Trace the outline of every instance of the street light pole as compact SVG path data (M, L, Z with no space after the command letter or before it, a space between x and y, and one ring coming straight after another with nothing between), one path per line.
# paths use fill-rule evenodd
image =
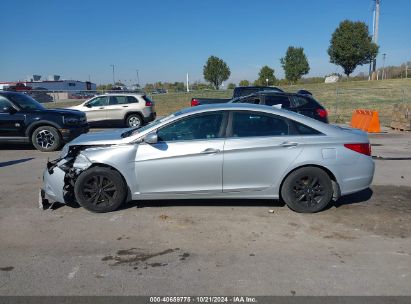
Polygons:
M115 66L114 65L110 65L112 67L112 71L113 83L113 87L115 84Z
M137 82L139 89L140 87L139 72L139 71L140 70L136 69Z
M385 65L386 53L384 53L382 54L383 58L383 67L382 76L382 80L386 79L385 72Z

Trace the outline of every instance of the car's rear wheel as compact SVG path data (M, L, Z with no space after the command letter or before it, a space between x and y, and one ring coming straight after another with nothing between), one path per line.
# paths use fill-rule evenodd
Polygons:
M77 202L86 209L93 212L101 213L113 211L119 208L125 200L127 195L126 185L123 179L119 173L112 169L104 167L93 167L81 173L75 183L74 192Z
M129 114L126 119L126 123L127 127L131 127L138 128L142 126L143 125L143 121L142 117L138 114Z
M320 211L328 205L332 199L333 191L331 179L325 171L316 167L303 167L295 171L288 175L281 188L281 195L285 203L294 211L304 213L312 213Z
M34 130L32 134L31 140L34 147L38 150L45 152L49 152L54 151L60 148L62 144L62 140L58 130L56 128L49 126L41 126Z

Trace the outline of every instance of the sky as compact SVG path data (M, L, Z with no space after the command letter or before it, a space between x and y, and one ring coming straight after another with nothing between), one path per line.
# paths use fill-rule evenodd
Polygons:
M112 83L112 65L115 66L115 80L128 84L136 83L138 72L141 84L158 81L166 82L184 81L188 72L192 81L203 81L202 70L207 58L212 55L222 58L231 68L230 82L238 83L241 79L256 80L260 67L267 65L274 68L276 77L281 78L285 75L279 62L290 45L304 48L311 68L308 76L322 76L335 72L342 73L342 69L330 63L327 51L332 33L342 20L365 21L372 32L372 0L247 0L159 0L155 1L125 0L110 1L78 0L44 0L32 1L21 0L17 1L1 1L0 81L13 81L26 79L27 75L38 74L45 78L49 75L59 74L63 79L90 80L98 84ZM379 37L380 53L376 63L382 65L381 54L386 53L386 65L398 65L411 59L411 32L409 28L411 0L381 0L381 8ZM354 75L362 71L368 71L368 66L355 69Z

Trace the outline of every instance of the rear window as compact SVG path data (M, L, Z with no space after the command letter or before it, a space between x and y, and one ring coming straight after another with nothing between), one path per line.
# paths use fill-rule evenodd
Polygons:
M316 130L301 123L294 121L293 120L293 124L295 129L297 133L297 134L304 135L318 135L322 134L322 133Z
M282 108L290 108L290 102L288 96L284 95L266 95L265 98L265 105L271 106L278 105L282 104Z
M290 95L291 103L291 107L294 108L298 108L307 105L309 101L308 98L302 97L303 96L292 95L291 97Z

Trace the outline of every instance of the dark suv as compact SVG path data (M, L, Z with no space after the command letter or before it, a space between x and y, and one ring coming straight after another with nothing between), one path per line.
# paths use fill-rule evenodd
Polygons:
M4 91L0 91L0 143L32 143L36 149L47 152L57 150L65 143L84 133L88 132L89 128L85 114L80 111L75 110L53 109L46 109L39 103L29 96L21 93Z
M236 103L247 103L260 104L270 106L278 106L284 109L296 112L323 122L328 124L328 114L325 108L317 101L314 98L308 91L297 93L291 93L275 91L260 91L243 97L235 98L229 102Z

